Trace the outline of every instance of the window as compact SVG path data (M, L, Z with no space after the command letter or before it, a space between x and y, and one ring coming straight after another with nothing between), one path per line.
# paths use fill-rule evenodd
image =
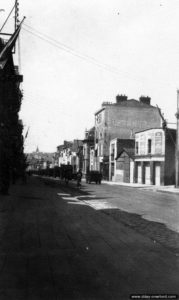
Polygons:
M100 154L102 157L103 155L103 145L101 143Z
M96 121L98 124L101 123L102 119L101 118L101 114L98 114L96 117Z
M150 139L148 139L148 154L151 154L151 150L152 140Z
M139 154L139 142L136 142L135 145L135 153L138 154Z
M115 150L115 144L112 144L111 147L111 160L113 161L114 160Z

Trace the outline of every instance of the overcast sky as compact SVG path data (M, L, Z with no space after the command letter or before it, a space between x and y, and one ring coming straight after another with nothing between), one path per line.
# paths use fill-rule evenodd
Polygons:
M179 0L173 0L67 0L38 0L34 1L24 0L19 0L20 6L20 19L27 16L20 34L21 54L21 71L24 76L24 81L22 87L24 91L24 97L20 114L25 126L25 132L30 127L29 134L25 144L25 151L30 152L39 147L40 151L54 152L57 146L65 140L82 139L86 128L94 127L94 112L100 108L103 101L115 102L115 95L120 94L126 94L128 98L138 99L142 95L150 96L152 105L158 105L169 122L176 122L175 116L177 101L177 88L179 88ZM1 0L1 7L6 11L0 13L0 23L1 25L14 4L14 0ZM4 30L11 30L13 24L9 22Z

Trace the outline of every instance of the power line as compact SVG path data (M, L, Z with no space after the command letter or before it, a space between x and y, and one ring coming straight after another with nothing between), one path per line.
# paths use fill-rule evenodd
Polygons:
M95 58L78 52L74 49L63 43L58 41L55 39L43 33L24 23L23 26L23 30L24 30L29 33L50 44L50 45L55 47L72 55L87 62L97 66L102 69L117 75L120 75L131 80L133 80L139 82L144 81L148 81L148 79L143 77L138 78L136 77L131 76L129 73L121 71L118 69L112 66L106 64L99 61ZM157 87L159 84L167 86L166 85L166 83L157 81L158 82L153 82L153 84L157 84ZM173 87L172 83L170 85ZM169 84L168 81L167 84Z
M58 42L54 42L49 40L46 38L25 28L22 29L24 30L46 42L59 49L71 54L72 55L76 57L86 61L95 65L110 72L112 72L116 74L119 74L119 71L116 70L112 67L108 66L96 61L95 59L89 57L82 54L80 54L74 51L67 48L65 48L62 46L58 45Z
M84 54L81 53L76 51L76 50L69 46L59 41L58 41L51 37L37 30L30 26L25 23L23 24L30 29L31 29L31 32L33 32L53 42L58 45L59 45L65 49L63 50L66 50L72 52L71 54L75 54L79 57L82 58L89 59L90 62L94 62L100 65L101 66L105 66L107 68L115 70L113 71L118 71L117 69L111 66L100 62L95 58L91 56Z
M0 33L6 24L14 9L16 4L15 4L11 10L5 21L0 29Z
M55 47L60 49L78 58L82 59L99 67L102 69L117 75L121 75L127 78L131 79L135 81L148 80L145 78L137 78L130 75L126 72L122 72L118 69L114 67L107 64L103 63L99 61L95 58L78 52L71 47L70 47L65 44L58 41L43 33L24 23L25 26L29 28L29 29L23 27L24 30L37 37L41 39Z

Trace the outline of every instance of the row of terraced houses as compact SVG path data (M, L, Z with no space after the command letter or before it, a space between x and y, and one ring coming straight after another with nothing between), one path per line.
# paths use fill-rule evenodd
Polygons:
M65 141L63 145L58 145L55 157L55 164L59 166L63 164L72 164L74 173L79 169L81 169L85 178L86 173L91 170L97 170L101 172L104 180L116 181L130 183L137 183L161 185L175 184L175 152L176 130L167 127L162 116L160 109L151 105L151 99L148 97L141 96L139 100L129 99L124 95L117 95L115 103L109 102L103 102L101 107L95 114L95 125L90 129L85 131L85 135L83 140Z

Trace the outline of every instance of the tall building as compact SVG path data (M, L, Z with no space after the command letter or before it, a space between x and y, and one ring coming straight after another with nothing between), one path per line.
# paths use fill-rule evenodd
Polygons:
M100 170L103 174L103 178L108 179L109 177L109 149L110 141L115 138L124 139L134 139L135 135L135 132L152 128L161 127L161 117L158 108L151 105L151 99L148 97L141 96L139 100L132 99L128 100L126 95L117 95L116 98L116 103L108 102L103 102L101 107L95 114L95 168L96 170Z
M12 35L8 41L0 38L0 192L4 194L8 193L9 186L12 179L13 183L17 177L24 175L24 171L26 166L26 160L23 151L23 135L22 137L23 126L22 122L19 118L18 114L20 109L23 95L20 89L20 84L23 80L23 76L19 74L18 67L14 65L13 56L13 49L20 30L20 25L18 28Z

